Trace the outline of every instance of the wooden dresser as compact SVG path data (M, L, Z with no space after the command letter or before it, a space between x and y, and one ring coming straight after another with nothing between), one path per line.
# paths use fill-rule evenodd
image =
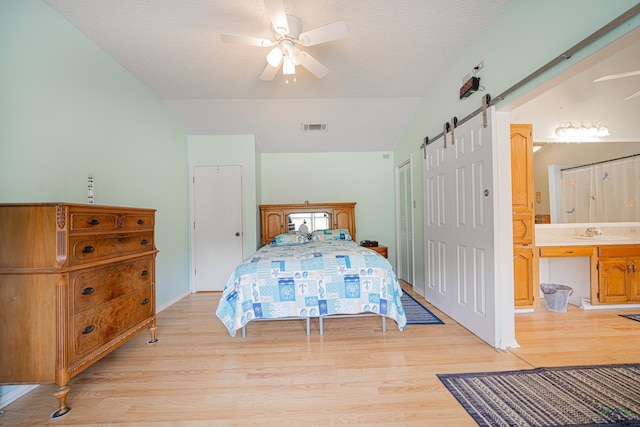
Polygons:
M284 204L260 205L261 217L261 245L269 244L273 238L280 234L288 232L287 221L287 216L290 214L300 213L321 212L327 213L331 219L331 229L348 229L353 239L356 242L355 212L355 202L346 202L344 203L318 203Z
M154 242L155 210L78 204L48 203L44 204L0 204L0 384L54 383L61 388L55 394L59 401L59 409L52 414L52 419L65 414L70 410L66 403L70 379L147 327L151 332L150 344L156 341L155 286L155 259L157 251Z

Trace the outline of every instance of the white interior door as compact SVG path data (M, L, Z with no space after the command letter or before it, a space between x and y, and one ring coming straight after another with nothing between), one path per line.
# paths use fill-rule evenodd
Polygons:
M205 291L222 290L233 270L243 260L242 183L242 167L237 165L214 165L210 166L193 166L193 246L194 250L193 259L194 268L193 277L194 291Z
M413 285L414 281L414 262L413 239L413 199L411 175L411 160L408 160L399 166L397 170L398 214L398 231L397 272L398 278L403 280L408 283Z
M497 336L495 260L494 241L494 197L498 191L493 176L493 152L491 108L485 129L481 113L461 125L455 131L455 141L447 134L446 147L442 137L428 145L423 165L425 212L425 298L456 321L493 346L498 347L501 337Z

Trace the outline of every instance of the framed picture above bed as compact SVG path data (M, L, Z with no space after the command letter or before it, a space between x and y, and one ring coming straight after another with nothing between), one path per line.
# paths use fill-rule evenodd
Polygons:
M311 233L316 230L327 229L348 229L351 236L356 242L355 209L356 202L341 202L339 203L313 203L291 204L278 204L260 205L261 217L261 245L269 244L277 236L283 233L300 231L301 225L304 232Z

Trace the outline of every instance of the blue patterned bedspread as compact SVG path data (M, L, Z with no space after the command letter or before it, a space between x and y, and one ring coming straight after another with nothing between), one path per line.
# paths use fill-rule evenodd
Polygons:
M228 329L231 336L235 336L237 330L253 320L292 317L315 317L337 314L377 313L394 320L400 330L404 330L407 321L401 302L402 291L394 271L386 259L377 253L361 246L352 241L325 241L289 246L264 246L237 266L227 282L216 311L218 317Z

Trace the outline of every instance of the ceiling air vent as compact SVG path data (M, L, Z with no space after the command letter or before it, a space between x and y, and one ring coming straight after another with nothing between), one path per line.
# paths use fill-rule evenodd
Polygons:
M327 131L327 124L325 123L302 123L302 131L305 132Z

